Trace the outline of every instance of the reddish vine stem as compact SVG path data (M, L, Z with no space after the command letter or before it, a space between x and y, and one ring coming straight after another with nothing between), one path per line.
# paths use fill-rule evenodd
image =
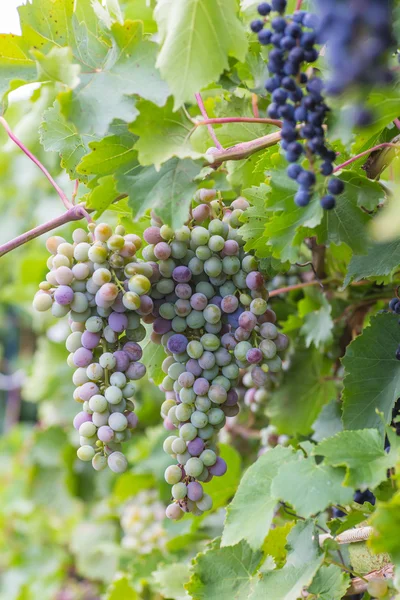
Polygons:
M349 159L340 165L336 166L333 172L335 173L356 161L360 158L382 148L389 147L398 148L396 149L400 150L400 145L387 142L386 143L382 143L367 150L362 152L359 154Z
M196 93L195 95L198 106L202 115L206 120L208 119L208 115L202 98L200 93ZM223 146L220 143L215 133L211 124L207 125L211 138L213 139L215 145L219 150L223 150Z
M280 128L283 126L282 121L273 119L257 117L223 117L219 118L208 118L201 121L196 122L195 127L207 125L229 123L241 122L252 123L262 123L271 124L276 126Z
M44 166L28 149L15 135L12 131L6 120L2 117L0 117L0 124L3 126L11 140L19 147L38 168L42 171L56 191L60 197L66 209L70 209L73 205L68 199L66 195L63 191L58 185L48 171Z
M272 297L277 296L281 294L290 292L299 289L305 288L310 286L321 285L321 282L317 280L313 280L313 281L301 283L273 290L269 293L269 297Z
M296 3L295 8L296 12L298 10L300 10L302 4L302 0L297 0Z
M63 214L45 223L40 225L29 231L24 233L10 241L0 246L0 257L22 245L42 235L67 223L85 218L90 222L93 220L85 209L79 205L71 207Z
M253 93L252 96L252 109L254 117L259 118L258 100L258 98L257 94Z
M400 120L399 118L395 118L393 121L393 122L396 126L399 130L400 128Z

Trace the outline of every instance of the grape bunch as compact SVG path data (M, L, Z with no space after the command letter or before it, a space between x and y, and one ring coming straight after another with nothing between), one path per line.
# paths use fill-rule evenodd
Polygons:
M400 302L399 298L395 297L389 302L389 309L394 313L397 315L400 315ZM395 356L397 360L400 360L400 343L396 351Z
M133 403L135 388L132 382L144 376L146 369L140 361L142 350L138 342L144 339L146 332L140 320L152 306L152 299L146 294L150 290L153 273L151 266L137 260L134 255L141 246L141 239L133 234L125 235L124 227L118 226L114 233L108 224L97 224L89 233L82 229L74 230L72 244L57 236L49 237L46 245L51 254L47 263L49 271L33 301L33 307L39 311L50 310L55 317L68 317L71 332L66 341L66 348L70 353L66 362L75 369L72 380L75 386L74 399L82 405L82 411L75 416L74 425L80 436L80 447L76 453L82 461L92 461L93 468L100 471L108 465L113 472L124 472L127 467L127 461L121 450L121 443L129 439L138 422Z
M141 554L146 554L151 553L154 549L164 550L167 542L167 534L162 524L165 517L165 512L163 504L159 500L155 491L151 490L145 490L140 492L126 504L123 508L121 516L121 525L123 532L123 537L121 542L123 547Z
M322 94L324 86L323 81L312 72L307 74L303 70L304 66L316 61L319 55L315 47L317 36L315 29L317 22L316 15L302 11L297 11L292 15L284 15L286 8L286 0L274 1L270 4L263 1L258 7L258 13L265 18L254 20L251 24L252 31L257 33L260 44L271 47L268 57L268 68L270 75L264 86L271 95L272 101L268 109L268 116L274 119L282 119L281 146L289 163L287 171L289 177L297 182L299 187L293 199L298 207L308 206L316 190L320 195L320 205L327 210L334 209L336 201L335 197L343 192L344 188L343 182L335 177L331 177L326 184L326 178L333 173L333 164L337 153L328 148L325 137L324 123L329 110ZM307 168L298 163L302 159L307 160ZM324 178L318 182L318 173Z
M326 44L326 55L329 63L331 75L325 86L326 93L336 96L348 91L356 91L361 101L354 106L353 113L354 125L362 127L370 124L372 120L372 114L364 105L363 99L375 85L384 85L393 82L393 76L388 66L388 54L397 47L392 28L392 12L393 8L391 0L365 0L361 3L357 0L317 0L319 22L317 29L319 42Z
M168 356L162 366L165 376L160 388L167 394L161 410L166 428L175 432L165 439L164 450L177 460L177 464L169 466L165 473L165 479L172 487L172 502L165 511L169 518L179 519L186 511L198 515L211 508L212 500L204 491L202 483L207 483L215 476L223 476L227 469L225 461L218 455L217 441L218 431L225 425L226 419L239 413L237 386L240 369L255 365L262 371L278 372L283 365L275 342L279 335L273 322L275 315L267 306L268 293L254 257L244 252L239 230L241 213L248 207L248 201L240 197L228 207L215 198L215 191L201 190L198 197L202 201L193 210L189 223L175 231L154 219L152 225L143 234L148 245L142 250L144 258L158 266L158 281L154 283L150 294L154 303L152 340L162 344Z

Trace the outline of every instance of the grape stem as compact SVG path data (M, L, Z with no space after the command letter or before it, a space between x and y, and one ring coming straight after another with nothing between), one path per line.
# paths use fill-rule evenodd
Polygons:
M255 118L259 118L258 100L258 98L257 94L253 93L252 96L252 108L253 114Z
M274 125L280 128L282 127L282 121L274 119L258 117L222 117L220 118L207 118L201 121L194 122L196 127L200 126L216 124L233 123L239 122L254 123L262 123Z
M336 166L333 172L335 173L339 171L357 160L362 157L368 155L377 150L387 147L391 147L396 148L400 150L399 144L395 144L387 142L386 143L382 143L367 150L362 152L359 154L349 159L340 165Z
M211 153L209 152L209 165L216 169L224 162L228 160L240 160L246 158L259 151L275 145L280 141L281 137L280 132L278 131L247 142L243 142L226 149L219 150L215 150Z
M399 118L395 118L393 121L393 122L396 126L399 130L400 128L400 120Z
M300 10L302 3L303 0L297 0L296 3L295 8L296 12L298 10Z
M75 205L75 203L78 193L79 183L80 183L78 178L75 182L74 186L74 190L72 196L72 204Z
M40 225L0 246L0 257L22 245L40 236L69 222L80 220L86 218L90 223L92 220L90 216L83 206L79 205L70 207L66 212L59 216L54 218L46 223Z
M28 149L15 135L12 131L10 127L4 117L0 117L0 123L6 131L11 140L25 153L28 157L44 174L57 192L66 209L70 209L73 205L68 199L66 195L63 191L58 185L48 171L44 166Z
M202 98L200 93L196 93L195 96L198 106L202 115L204 119L208 120L208 115ZM209 133L215 145L218 150L223 150L223 148L218 139L211 124L207 125Z

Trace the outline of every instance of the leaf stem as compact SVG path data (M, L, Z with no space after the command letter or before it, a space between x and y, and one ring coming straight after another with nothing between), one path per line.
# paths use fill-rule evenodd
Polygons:
M272 297L277 296L281 294L290 292L299 289L305 288L310 286L321 285L321 282L317 280L313 280L313 281L296 284L289 286L273 290L269 293L269 297Z
M363 576L359 573L353 570L348 568L341 563L335 561L331 559L325 558L326 563L335 565L339 567L350 574L357 576L365 582L369 581Z
M66 209L70 209L73 205L68 199L66 195L63 191L58 185L48 171L44 166L28 149L15 135L12 131L6 120L2 117L0 117L0 123L6 131L11 140L25 153L32 162L37 165L39 169L43 172L60 197Z
M79 183L79 179L76 179L75 181L74 188L72 196L72 204L75 205L76 198L78 194L78 190L80 182Z
M254 117L259 118L258 100L258 98L257 94L253 93L252 96L252 109Z
M368 155L377 150L387 147L391 147L396 148L400 150L399 144L395 144L387 142L386 143L382 143L367 150L349 159L340 165L335 167L333 172L335 173L356 161L360 158L364 156Z
M45 223L40 225L29 231L24 233L19 236L0 246L0 256L2 256L22 245L42 235L67 223L85 218L90 222L92 221L87 211L80 204L72 207L61 215Z
M297 0L296 3L295 8L296 12L298 10L300 10L302 3L303 0Z
M283 126L282 121L274 119L257 117L222 117L220 118L208 118L201 121L194 122L196 127L200 126L216 124L231 123L239 122L254 123L262 123L274 125L280 128Z
M195 96L198 106L202 115L204 119L208 120L208 115L202 98L200 93L196 93ZM215 145L218 150L223 150L223 148L218 139L215 133L211 124L207 125L211 138L213 139Z
M396 126L399 130L400 128L400 120L399 118L395 118L393 121L393 122Z

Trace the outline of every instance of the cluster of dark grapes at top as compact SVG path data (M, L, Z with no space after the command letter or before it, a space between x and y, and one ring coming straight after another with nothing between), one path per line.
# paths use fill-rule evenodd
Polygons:
M352 89L362 94L361 101L354 106L353 115L354 124L361 127L369 125L372 120L372 112L364 107L364 97L375 85L382 86L393 82L393 75L388 66L388 54L396 49L396 41L394 37L392 28L393 12L393 3L389 0L365 0L361 3L357 0L318 0L318 42L326 45L326 54L330 67L330 78L326 83L325 90L327 94L335 96Z
M163 345L167 355L162 366L165 377L160 387L166 397L161 409L165 427L172 433L164 442L164 450L178 462L166 468L165 479L172 487L172 501L165 512L170 519L180 519L186 511L198 515L211 508L213 502L201 485L225 473L228 467L219 453L217 443L218 432L226 424L226 418L236 416L239 411L237 387L240 369L252 368L264 378L268 373L276 373L283 367L279 353L288 347L288 338L280 333L275 324L276 317L267 304L268 296L263 275L258 270L255 258L245 252L239 230L241 213L249 206L245 198L238 198L228 207L216 198L216 191L203 189L198 194L199 204L192 210L192 217L188 223L175 231L163 224L154 215L151 226L143 233L148 246L143 248L143 257L157 266L158 274L150 294L154 303L152 340Z
M125 235L124 227L118 226L114 233L108 224L99 224L89 232L82 229L75 230L73 234L73 244L58 236L49 237L46 245L51 254L47 263L49 271L33 301L33 307L39 311L51 310L53 316L60 318L68 316L71 332L66 341L66 348L70 353L67 361L69 366L75 369L72 379L75 386L74 399L82 405L82 411L77 414L74 420L74 428L79 431L80 445L77 454L82 461L91 461L95 470L102 470L108 465L111 470L118 473L125 471L128 463L121 449L122 442L129 440L138 422L133 400L135 388L132 382L144 376L146 369L140 361L142 350L139 343L147 334L140 320L153 303L146 293L150 290L153 273L151 266L138 262L135 255L141 244L141 239L135 234Z
M400 315L400 302L399 298L395 297L389 303L389 309L394 313L398 315ZM400 343L396 351L395 356L397 360L400 360Z
M257 34L260 44L272 47L268 56L268 68L270 76L265 85L266 90L271 93L272 101L268 109L268 115L275 119L282 119L283 123L281 134L282 140L281 145L285 152L286 159L290 164L287 170L289 177L296 181L299 187L294 199L298 207L306 207L310 202L318 184L317 175L318 171L324 178L333 174L333 163L337 154L327 147L323 125L329 110L322 96L323 81L313 73L308 75L302 69L304 65L311 64L317 60L319 54L315 46L317 40L315 15L302 11L297 11L292 15L284 15L286 8L286 0L272 0L271 4L264 2L258 6L258 13L265 18L256 20L251 23L251 30ZM334 176L329 180L320 200L321 206L327 210L333 209L336 202L335 197L344 191L344 183ZM307 169L300 165L299 161L305 158L309 161ZM325 178L321 184L325 186Z

